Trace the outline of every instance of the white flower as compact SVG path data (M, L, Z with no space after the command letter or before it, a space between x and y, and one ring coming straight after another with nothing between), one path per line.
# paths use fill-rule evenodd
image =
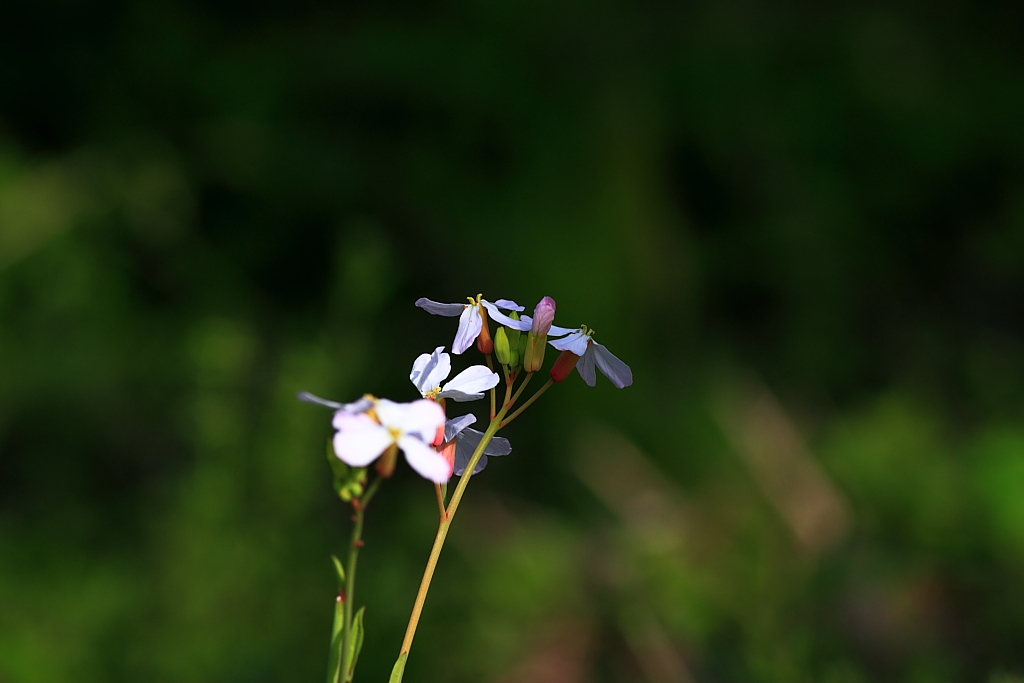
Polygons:
M561 339L550 340L549 344L561 351L568 351L580 357L575 367L586 384L594 387L596 383L595 365L617 388L623 388L632 384L632 374L630 368L606 348L592 339L593 331L584 325L580 329Z
M445 426L445 444L455 441L454 464L454 475L462 476L484 433L467 427L476 421L475 416L469 414L448 421ZM512 447L507 439L500 437L493 437L486 447L473 472L475 474L481 471L487 466L488 456L502 456L511 453Z
M522 330L522 323L503 314L499 309L522 311L523 307L510 300L500 299L493 303L483 299L481 294L475 298L468 297L469 304L454 303L450 304L439 303L425 298L418 299L414 304L432 314L450 317L460 316L459 326L452 347L454 354L460 355L476 340L483 326L482 310L484 309L491 318L504 325ZM529 323L524 329L529 330Z
M436 483L442 483L448 480L451 474L451 469L446 459L429 445L434 439L437 432L445 423L444 411L436 402L428 400L419 400L403 404L381 399L374 404L375 420L366 413L353 413L340 410L334 415L333 426L339 431L334 437L333 444L336 455L344 462L353 467L365 467L394 445L401 449L411 467L422 476Z
M451 360L449 354L443 352L444 346L436 348L432 354L421 354L415 361L410 375L410 379L424 398L443 399L449 398L455 401L461 402L479 399L484 396L484 392L498 384L500 377L483 365L472 366L463 371L442 387L440 383L447 378L451 371Z

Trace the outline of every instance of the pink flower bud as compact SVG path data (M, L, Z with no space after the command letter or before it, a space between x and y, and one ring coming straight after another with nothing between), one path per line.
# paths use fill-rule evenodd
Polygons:
M553 323L556 306L554 299L546 295L535 307L531 331L534 336L539 337L545 337Z

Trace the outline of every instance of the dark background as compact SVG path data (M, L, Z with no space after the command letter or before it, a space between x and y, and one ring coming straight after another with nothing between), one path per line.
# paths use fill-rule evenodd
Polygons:
M344 550L349 514L332 493L324 453L330 413L293 400L300 388L348 401L367 391L404 401L416 396L406 377L415 355L452 342L454 323L413 308L418 296L453 302L478 293L528 304L553 295L560 325L586 324L635 371L632 388L586 387L574 374L507 431L516 451L473 479L440 566L406 675L406 681L986 681L1009 683L1024 671L1024 73L1017 3L865 3L858 6L752 2L312 3L142 1L95 3L12 1L0 15L0 682L323 681L335 586L328 554ZM368 604L366 644L356 680L384 680L394 660L436 524L434 493L403 464L369 511L357 602Z

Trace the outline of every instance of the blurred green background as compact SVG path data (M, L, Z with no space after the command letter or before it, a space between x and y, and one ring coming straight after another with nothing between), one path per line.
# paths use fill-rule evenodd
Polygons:
M405 681L701 681L1017 681L1024 670L1024 56L1017 3L873 3L847 7L754 2L334 3L12 0L0 20L0 683L322 681L335 589L329 554L344 550L350 514L332 492L324 450L330 413L294 400L300 389L348 401L367 391L405 401L416 395L407 377L414 356L452 340L455 324L413 308L415 298L557 298L560 325L585 324L635 371L632 388L586 387L574 374L507 431L515 450L474 479L444 552ZM357 599L367 605L367 638L356 680L387 679L437 523L433 489L402 465L369 510Z

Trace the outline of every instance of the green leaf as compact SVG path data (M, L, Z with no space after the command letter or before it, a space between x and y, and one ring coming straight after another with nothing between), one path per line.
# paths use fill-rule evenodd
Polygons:
M343 643L344 629L344 605L342 600L337 599L335 603L335 610L334 619L332 627L332 635L329 655L327 683L340 683L341 666L342 662L341 653Z
M335 568L338 579L339 592L344 590L345 586L345 570L340 560L332 553L331 558Z
M350 640L348 662L349 660L349 669L345 678L345 683L351 682L353 678L355 666L363 644L364 636L363 620L366 607L362 606L354 617L352 626L353 630L352 636Z
M408 656L407 652L401 653L393 668L389 681L389 683L401 683L404 672L405 663Z

